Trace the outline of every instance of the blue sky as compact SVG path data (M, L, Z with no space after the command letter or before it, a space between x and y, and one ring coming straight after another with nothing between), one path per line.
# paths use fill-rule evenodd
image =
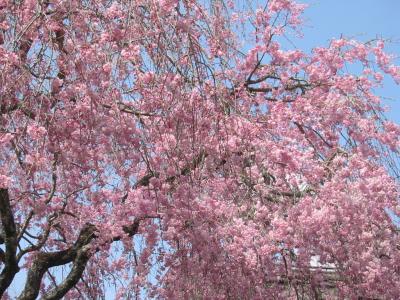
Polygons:
M306 22L303 31L305 36L301 39L295 40L294 43L298 48L308 50L313 47L327 45L328 41L333 38L337 38L342 35L362 41L367 41L379 37L392 40L387 45L387 51L395 55L400 57L400 0L300 0L298 1L309 5L305 12L305 18ZM392 80L386 78L383 88L376 91L378 95L384 97L384 103L391 107L391 111L387 113L388 118L400 124L400 86L396 85ZM400 59L396 59L397 64L400 64Z

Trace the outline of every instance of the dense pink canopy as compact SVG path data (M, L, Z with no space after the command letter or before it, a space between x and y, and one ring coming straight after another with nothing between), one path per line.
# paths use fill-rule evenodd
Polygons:
M400 148L400 127L382 117L384 110L374 90L387 74L400 83L400 69L392 64L392 57L384 52L384 42L380 40L363 43L344 38L331 41L328 47L315 48L310 54L282 46L284 36L301 33L301 16L304 6L291 0L247 1L200 0L78 1L30 1L0 1L0 179L1 255L0 294L5 298L19 268L27 270L26 285L20 291L20 299L96 298L115 288L116 298L221 299L273 299L370 298L393 299L400 295L400 250L399 231L389 216L400 213L397 158ZM351 75L347 69L360 71Z

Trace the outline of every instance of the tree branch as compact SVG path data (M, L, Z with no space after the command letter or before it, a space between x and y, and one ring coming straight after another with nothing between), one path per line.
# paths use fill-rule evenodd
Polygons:
M10 204L9 194L7 189L0 188L0 217L4 233L4 238L5 246L6 250L4 254L4 262L5 266L0 275L0 297L2 296L11 283L15 275L19 270L18 264L16 259L17 243L17 237L16 228L13 215Z
M61 284L54 288L43 296L41 300L53 300L60 299L71 289L75 286L80 279L92 254L100 249L96 249L93 253L89 244L87 244L82 247L78 249L76 256L73 261L73 264L71 270L68 275ZM137 218L131 225L123 227L123 231L129 236L131 237L137 233L139 227L140 221L145 218ZM123 237L117 236L112 239L112 241L118 241Z
M91 256L91 249L90 245L86 245L79 250L73 262L73 265L70 272L61 284L51 290L42 297L42 300L55 300L60 299L70 290L77 284L81 277Z
M74 261L74 265L71 271L78 272L77 267L74 268L76 262L82 263L84 260L88 246L95 236L96 227L91 224L86 224L82 229L74 245L67 249L55 252L45 253L47 252L41 252L37 254L36 258L28 272L27 279L24 289L21 294L17 299L20 300L34 300L38 296L42 279L44 275L49 268L67 264ZM65 279L69 282L73 282L72 274ZM64 285L62 283L59 287L64 287L67 283ZM83 269L85 268L86 264L83 264Z
M52 267L68 264L72 262L72 267L68 275L61 284L49 291L42 299L50 300L51 299L61 299L70 289L74 287L81 277L91 256L100 249L95 249L92 251L90 243L96 236L96 227L91 224L86 224L83 229L82 229L76 242L73 246L65 250L49 253L42 252L38 253L36 259L29 270L24 290L18 298L18 300L33 300L38 296L42 279L47 270ZM140 221L147 217L143 217L135 220L131 225L123 227L123 230L130 238L138 232ZM121 240L122 236L117 236L112 239L112 242Z

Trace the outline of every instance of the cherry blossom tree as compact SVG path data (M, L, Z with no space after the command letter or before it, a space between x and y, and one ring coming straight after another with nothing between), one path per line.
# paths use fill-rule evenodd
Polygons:
M384 108L374 90L382 84L385 75L400 83L400 69L393 64L393 57L384 51L385 41L360 42L345 38L330 41L329 46L316 48L310 53L288 48L282 42L285 36L301 34L303 5L292 0L246 1L203 0L39 1L0 1L0 187L1 251L0 295L7 300L18 273L26 274L17 299L101 299L106 291L112 289L117 299L396 299L400 293L400 248L399 231L391 217L400 214L397 158L400 148L400 127L384 118Z

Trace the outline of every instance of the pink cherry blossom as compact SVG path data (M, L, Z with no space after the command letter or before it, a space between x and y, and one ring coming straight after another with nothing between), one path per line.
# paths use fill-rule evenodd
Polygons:
M399 214L399 174L400 126L384 118L385 109L376 91L387 77L400 82L400 72L382 40L361 42L342 37L308 52L282 45L282 36L301 33L304 5L293 0L247 1L245 6L237 1L67 1L52 1L0 1L0 245L0 296L5 299L93 299L109 297L110 293L118 299L397 299L400 292L400 271L399 230L394 220ZM360 71L350 73L354 63Z

